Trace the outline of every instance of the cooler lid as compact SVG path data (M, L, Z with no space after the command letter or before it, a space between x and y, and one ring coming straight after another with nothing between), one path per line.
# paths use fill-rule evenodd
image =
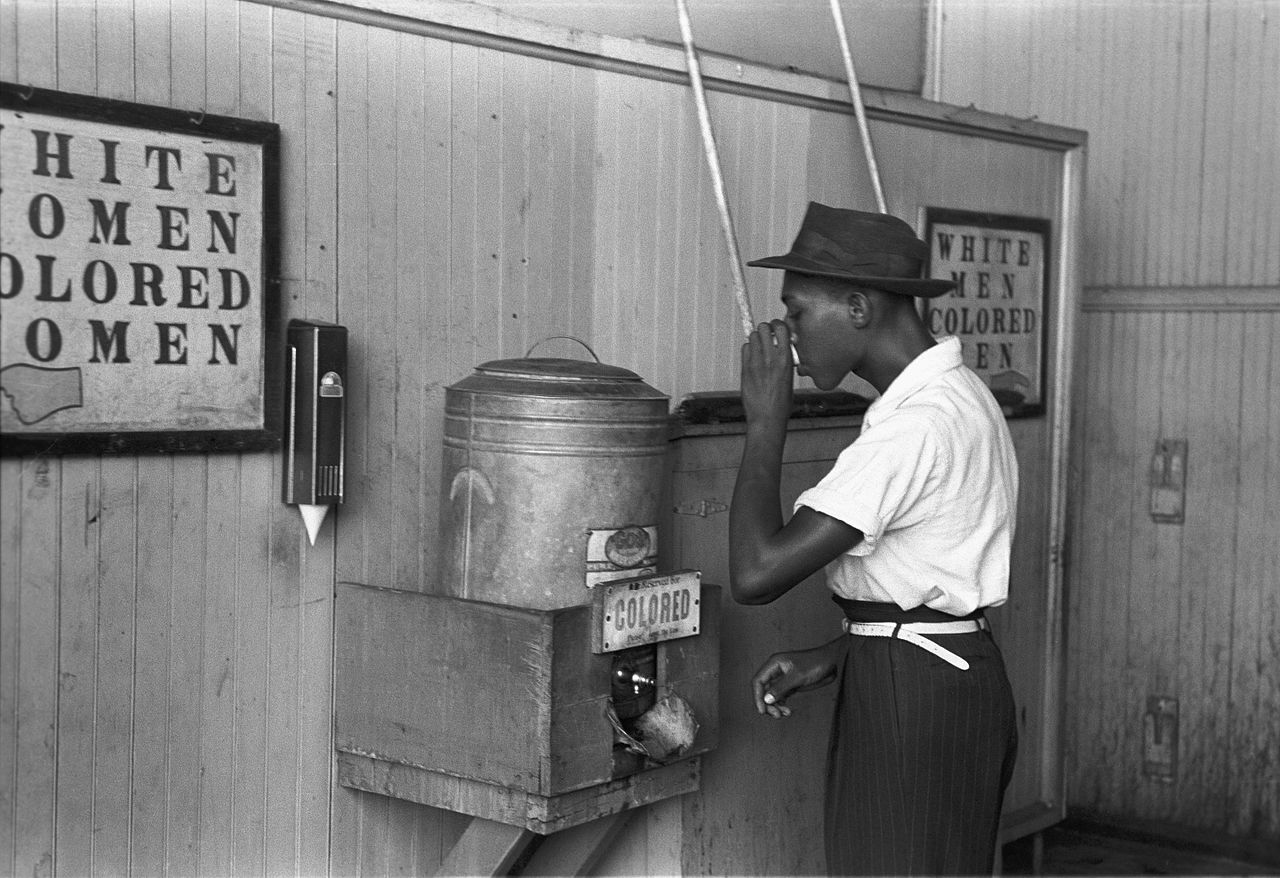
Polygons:
M646 383L639 375L627 369L597 362L571 359L527 357L490 361L477 366L472 374L449 388L453 392L489 394L511 397L533 397L571 399L602 399L644 401L663 401L664 410L669 397Z
M622 367L584 360L553 358L529 358L525 357L490 361L477 366L475 371L479 373L531 379L642 382L641 376Z

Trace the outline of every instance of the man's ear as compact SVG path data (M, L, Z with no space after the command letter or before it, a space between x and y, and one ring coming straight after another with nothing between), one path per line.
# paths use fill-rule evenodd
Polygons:
M866 328L871 321L873 305L871 298L864 292L859 289L848 293L847 306L849 315L855 326L860 329Z

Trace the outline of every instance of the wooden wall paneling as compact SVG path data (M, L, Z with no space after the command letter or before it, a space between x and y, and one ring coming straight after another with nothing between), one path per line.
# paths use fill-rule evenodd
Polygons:
M651 374L666 373L672 382L663 390L673 396L671 406L677 405L680 393L679 374L687 361L682 358L682 350L687 348L687 340L677 328L683 325L688 313L687 295L679 287L677 262L673 255L681 248L679 204L682 192L677 182L687 146L684 139L687 131L685 124L689 96L676 89L665 89L655 94L662 135L658 147L658 174L647 182L655 210L654 218L657 246L648 255L652 277L651 290L654 312L654 325Z
M336 193L341 206L337 218L337 285L341 307L339 317L349 330L346 489L342 513L345 526L338 530L337 577L353 581L370 582L369 560L376 555L368 547L378 510L385 505L372 435L375 423L370 412L375 396L371 373L378 351L386 340L367 331L368 314L379 310L375 297L378 290L370 275L373 258L371 185L371 115L378 114L383 125L393 109L386 106L388 81L374 74L375 86L370 81L370 55L367 43L373 28L341 21L337 23L336 147L340 160L337 167Z
M963 65L962 60L966 58L982 57L983 48L982 36L990 31L984 20L986 4L970 3L961 0L939 2L934 12L945 36L932 47L937 56L932 65L935 77L931 84L933 93L925 95L933 100L950 101L949 93L957 87L962 76L964 86L986 95L991 90L981 87L986 84L983 77L990 65Z
M1259 735L1259 728L1276 725L1257 712L1261 682L1266 678L1259 672L1267 663L1268 652L1261 650L1259 623L1262 611L1267 555L1274 552L1270 521L1261 514L1267 506L1268 469L1273 455L1268 446L1272 399L1276 395L1271 383L1274 317L1248 320L1242 328L1243 375L1240 401L1239 448L1239 498L1234 529L1236 568L1234 596L1230 604L1229 659L1227 665L1225 749L1231 756L1227 769L1225 800L1226 830L1246 836L1269 822L1264 815L1266 804L1260 779L1269 772L1249 771L1248 766L1274 765L1275 751L1267 752L1267 734Z
M1046 675L1044 645L1052 636L1050 620L1045 616L1048 597L1044 584L1047 579L1045 559L1048 551L1045 528L1028 522L1016 535L1012 553L1009 598L1004 606L990 613L994 636L1008 660L1007 671L1015 696L1020 746L1020 757L1006 797L1008 813L1048 799L1044 775L1046 720L1041 706ZM1018 453L1020 473L1019 509L1032 510L1040 505L1048 475L1045 432L1041 423L1030 421L1022 423L1009 422Z
M353 59L352 65L364 63L365 70L350 82L349 102L365 102L366 110L351 108L359 128L351 132L352 140L344 143L343 165L352 164L349 195L356 204L350 224L340 219L344 231L353 234L352 246L361 248L353 266L365 275L339 291L340 322L346 322L350 331L350 366L359 397L353 400L360 438L355 463L359 477L352 487L351 517L363 534L352 559L362 562L361 582L395 585L398 521L402 509L398 495L404 490L396 469L397 391L401 377L398 373L399 253L398 214L402 198L407 205L415 198L402 190L397 158L400 79L397 75L397 33L368 27L354 50L366 53Z
M95 64L95 95L123 100L137 100L134 75L135 31L132 5L103 0L93 7L92 12L96 27Z
M1198 253L1197 238L1200 231L1200 210L1202 193L1199 188L1185 183L1199 179L1203 168L1203 145L1199 136L1176 136L1172 179L1183 183L1174 187L1171 215L1180 219L1169 224L1174 234L1166 254L1171 271L1158 275L1157 284L1194 285L1202 281L1195 260ZM1207 0L1196 0L1173 8L1178 9L1180 29L1175 47L1179 47L1178 62L1173 79L1177 87L1172 97L1172 112L1166 103L1164 110L1178 118L1178 130L1186 132L1201 132L1206 124L1205 64L1203 38L1208 14Z
M21 666L21 572L21 552L7 549L0 553L0 780L0 867L10 874L17 874L19 805L17 781L20 758L18 746L22 687ZM0 459L0 539L5 547L19 547L23 528L23 486L24 464L20 458Z
M735 389L738 385L739 350L743 339L742 318L737 304L731 262L714 189L715 179L706 159L691 87L680 88L680 95L691 139L686 146L701 158L698 170L699 224L693 232L700 248L695 287L690 291L699 303L700 370L687 381L682 381L674 374L665 375L679 397L688 392L707 389ZM747 190L760 183L742 168L744 144L736 142L735 129L739 126L745 98L709 92L706 97L716 143L724 189L743 260L749 260L750 236L743 237L743 229L750 230L753 218L742 208L751 199ZM743 266L750 301L756 274ZM755 324L765 320L765 311L754 301L752 309Z
M171 656L173 511L173 458L155 457L140 465L137 493L138 510L136 604L137 645L132 672L134 687L133 771L131 778L131 869L159 875L168 861L169 779L168 753L171 684L169 664Z
M166 869L190 875L198 869L200 837L199 814L199 786L202 781L200 754L203 726L201 712L201 683L203 676L203 615L207 586L206 531L208 524L208 479L206 454L173 456L172 481L168 507L173 526L169 534L167 569L158 565L149 575L161 578L155 588L168 590L168 657L166 739L161 749L167 763L166 806Z
M1100 767L1106 764L1098 710L1093 709L1100 701L1101 663L1076 660L1078 652L1100 656L1104 647L1098 596L1086 585L1099 579L1099 569L1107 569L1107 539L1110 531L1104 522L1110 503L1107 478L1095 464L1108 454L1110 424L1105 407L1111 363L1108 355L1112 314L1086 315L1082 361L1094 364L1081 387L1083 416L1078 419L1078 444L1081 463L1078 528L1073 537L1073 574L1066 601L1071 635L1067 665L1071 710L1067 713L1075 732L1068 737L1068 758L1075 768L1071 789L1084 800L1097 801L1100 797Z
M1136 164L1135 172L1142 174L1145 185L1141 192L1153 222L1146 230L1145 246L1141 261L1127 280L1135 283L1158 284L1169 283L1176 266L1172 257L1177 224L1161 220L1175 215L1175 199L1179 190L1186 186L1186 178L1178 176L1174 169L1180 139L1170 127L1166 112L1176 99L1180 53L1166 51L1180 42L1181 17L1176 10L1168 9L1149 17L1146 23L1150 43L1163 49L1145 54L1147 73L1143 87L1147 92L1146 106L1137 108L1138 118L1148 120L1146 162L1142 162L1143 146L1137 139L1129 148ZM1089 208L1091 213L1104 207L1104 203ZM1090 150L1099 160L1105 160L1098 152Z
M338 159L336 141L336 22L317 16L304 16L302 20L302 66L294 70L300 79L288 79L287 92L277 91L277 100L301 98L292 113L301 112L301 118L293 117L288 121L299 124L300 142L296 145L306 149L301 162L294 163L306 176L290 177L290 191L286 191L284 202L288 204L292 195L305 213L289 217L300 221L294 233L305 237L294 241L298 266L304 269L302 308L289 310L291 315L336 320L342 293L336 286L336 259L337 207L335 197Z
M1123 614L1127 630L1123 687L1119 702L1123 719L1124 749L1119 765L1129 766L1140 765L1144 739L1143 719L1148 697L1164 694L1156 685L1165 655L1150 623L1153 608L1167 603L1167 586L1154 578L1158 529L1179 526L1155 523L1150 519L1151 461L1155 442L1165 437L1160 434L1160 407L1162 402L1163 336L1163 314L1128 315L1136 325L1134 370L1127 376L1134 393L1128 433L1132 456L1127 473L1116 473L1122 483L1127 482L1131 528L1129 554L1121 573L1130 586L1122 590L1126 603ZM1132 769L1112 772L1120 780L1119 799L1125 809L1132 810L1149 780Z
M1266 8L1258 4L1220 4L1212 8L1212 28L1231 27L1230 57L1211 66L1211 100L1227 103L1230 129L1224 147L1228 164L1217 187L1225 203L1219 202L1224 220L1225 279L1232 284L1264 284L1273 282L1280 274L1274 242L1280 237L1279 209L1275 205L1280 196L1280 161L1273 150L1261 145L1274 142L1280 129L1280 111L1274 98L1280 65L1280 28L1268 27ZM1256 205L1254 210L1243 212L1235 206L1245 204Z
M238 82L239 112L247 118L266 121L273 120L272 107L272 89L274 12L271 8L250 3L237 3L238 23Z
M497 248L499 283L497 291L495 328L501 337L500 348L507 356L520 357L537 341L530 327L531 314L536 310L553 310L554 304L544 291L530 290L528 267L530 256L528 212L533 195L531 188L534 179L545 179L547 168L537 166L531 153L535 138L530 103L546 99L537 81L546 67L546 62L511 53L500 55L497 103L489 108L490 116L496 116L500 133L497 156L501 177L501 184L495 200L498 209L496 219L498 233L493 245Z
M673 236L682 241L698 240L708 218L714 223L715 209L710 180L698 125L691 104L694 99L689 89L673 91L669 127L673 143L671 186L684 196L677 199L671 216ZM684 394L695 387L712 387L707 379L715 353L693 339L707 339L712 307L704 299L701 274L704 247L685 246L668 255L672 266L673 301L682 331L672 333L677 345L675 359L677 371L688 377L669 388L675 406ZM682 103L686 109L678 111Z
M152 456L139 470L136 596L138 645L134 658L135 709L130 807L132 812L131 867L143 872L164 873L173 862L191 872L196 866L184 835L190 824L182 810L190 766L183 758L182 744L171 752L176 735L187 736L194 730L185 723L184 703L194 679L175 679L199 644L190 638L190 604L183 600L175 609L174 596L187 596L185 574L191 566L190 556L182 555L174 531L181 516L177 501L191 488L184 479L188 471L172 456ZM169 106L174 84L170 76L173 46L170 2L158 2L134 8L132 19L133 70L119 73L132 76L132 101ZM184 546L189 544L190 530L181 532Z
M140 711L136 673L138 653L146 654L147 646L139 644L139 630L148 636L148 617L139 613L138 594L157 595L141 585L145 574L140 551L144 538L139 535L149 519L143 515L144 479L152 480L151 467L136 458L103 457L100 461L100 504L98 578L98 652L96 662L93 785L92 865L97 874L122 874L134 867L134 798L139 755L133 744L147 713ZM61 4L60 18L93 18L95 26L94 94L133 101L137 93L133 61L136 39L132 11L120 4L103 3L94 8L78 8ZM143 769L143 777L151 777L149 766ZM154 733L147 727L144 736Z
M663 390L670 388L676 398L692 390L733 388L738 387L737 356L743 336L741 317L736 302L730 263L714 189L714 177L705 157L691 87L669 86L678 89L684 99L685 129L691 137L686 143L702 159L698 165L698 188L688 196L697 198L697 224L689 230L699 249L692 290L698 302L698 337L701 345L698 373L685 381L679 380L669 364L665 374L653 376ZM734 164L737 145L732 145L722 132L731 125L731 114L739 111L741 99L709 92L707 102L714 132L721 132L716 139L722 173L727 178L727 168ZM725 179L726 196L731 206L741 197L730 180Z
M1177 601L1182 579L1180 561L1185 525L1151 522L1149 513L1150 483L1143 487L1142 505L1135 509L1135 526L1150 534L1141 544L1150 554L1143 565L1136 567L1130 595L1133 654L1138 657L1146 689L1136 689L1129 700L1133 710L1145 714L1145 698L1152 696L1177 697L1178 643L1165 635L1169 629L1176 631ZM1153 451L1157 438L1186 439L1188 418L1186 389L1190 384L1188 352L1189 315L1185 313L1152 314L1158 324L1159 332L1158 370L1150 389L1159 394L1159 409L1151 427L1148 455ZM1145 733L1139 725L1137 738L1124 763L1135 789L1131 804L1136 811L1167 820L1172 810L1178 786L1144 776L1141 764Z
M555 188L552 213L557 219L557 229L565 238L559 243L570 255L567 271L556 265L545 266L549 282L568 286L570 293L568 327L571 335L582 337L591 333L594 268L596 262L593 206L595 202L596 175L595 170L597 135L596 95L598 78L594 71L558 65L553 71L553 88L556 94L567 96L569 102L559 105L560 117L550 127L553 154L565 161L571 186Z
M475 264L474 284L466 292L474 297L472 359L459 374L464 377L478 364L493 358L523 356L524 350L506 350L502 333L502 301L504 296L502 262L504 257L503 218L504 197L508 189L504 174L503 138L506 121L501 114L503 70L507 54L484 48L476 54L474 73L476 84L475 118L471 123L476 135L474 143L474 177L471 181L475 224L468 242Z
M412 222L421 200L414 183L422 162L408 138L423 138L422 79L426 76L420 54L416 59L401 34L362 27L358 35L340 24L353 40L340 54L340 63L349 63L351 79L339 82L339 94L345 94L353 125L351 143L340 151L350 172L351 194L360 207L345 228L353 234L352 247L343 249L344 256L359 248L354 264L365 274L341 297L343 321L350 312L353 337L364 339L353 372L361 389L361 477L351 498L363 539L344 553L361 564L362 581L405 587L417 586L416 553L403 556L411 544L401 533L417 479L407 480L400 472L412 458L403 447L402 408L405 428L413 426L415 413L399 391L412 389L415 360L408 357L414 348L405 335L413 318L400 310L412 308L416 293L411 288L418 264L412 252L421 225ZM356 799L360 814L359 845L353 850L330 852L333 864L357 856L360 875L414 871L413 854L421 809L409 803L334 787L334 799Z
M1156 113L1142 105L1150 93L1134 88L1123 91L1123 109L1130 121L1129 130L1132 134L1120 144L1122 189L1118 194L1119 226L1123 231L1123 238L1116 243L1118 262L1117 277L1122 278L1141 276L1146 269L1147 251L1145 244L1152 232L1150 226L1155 220L1148 208L1150 196L1157 178L1148 171L1152 161L1152 151L1161 149L1168 139L1155 132ZM1127 74L1139 82L1150 83L1156 82L1155 70L1158 60L1154 52L1127 52L1123 55L1128 59ZM1136 45L1149 38L1146 32L1152 25L1131 16L1124 21L1124 38L1127 45Z
M1126 45L1132 37L1125 8L1108 4L1099 7L1093 17L1097 19L1096 88L1100 91L1089 126L1091 133L1091 152L1105 150L1116 157L1099 168L1098 191L1107 193L1112 206L1088 224L1107 245L1088 248L1091 257L1087 263L1095 269L1093 277L1104 283L1116 283L1126 257L1124 242L1130 238L1123 221L1126 181L1122 147L1114 129L1118 121L1124 119L1129 111L1124 98L1115 91L1115 82L1124 78Z
M57 53L48 49L56 44L57 20L58 9L55 4L27 0L16 3L15 20L12 32L16 41L16 51L12 54L17 63L15 81L43 88L57 88Z
M173 456L173 535L171 579L171 633L169 738L166 752L170 765L169 809L170 821L168 869L185 874L198 871L201 858L201 792L206 781L216 787L218 768L209 766L213 776L206 778L206 767L201 760L206 723L204 693L206 632L216 637L219 620L205 617L210 600L216 607L217 595L211 595L208 530L224 511L210 501L210 454L186 454ZM203 0L169 0L169 103L196 115L206 106L205 83L206 49Z
M208 43L205 8L206 0L169 0L170 7L171 37L170 67L168 75L171 82L172 104L197 116L201 110L207 110L206 80L207 76L206 52L216 64L228 59L218 58L214 47Z
M1091 422L1091 372L1083 372L1073 387L1071 421L1075 440L1070 447L1069 458L1068 499L1064 544L1066 553L1063 592L1061 603L1063 614L1065 669L1063 691L1065 705L1075 704L1081 685L1082 670L1073 663L1073 645L1082 617L1081 606L1073 587L1073 582L1083 569L1085 556L1080 545L1085 541L1088 522L1084 509L1091 500L1094 488L1089 477L1088 458L1080 437L1085 437L1093 426ZM1063 712L1063 763L1066 780L1076 788L1076 766L1080 763L1075 742L1079 738L1080 711L1070 709ZM1090 361L1094 349L1090 342L1090 314L1081 314L1079 355L1080 361Z
M1101 523L1108 531L1106 566L1098 571L1101 583L1129 580L1133 535L1132 519L1138 469L1145 473L1149 456L1136 448L1142 442L1133 415L1138 402L1138 389L1131 378L1139 368L1138 358L1143 331L1142 315L1120 313L1114 316L1108 357L1115 365L1106 405L1110 439L1106 453L1110 484L1108 510ZM1102 586L1099 593L1101 648L1100 701L1120 708L1100 711L1100 736L1107 762L1113 765L1123 758L1133 738L1134 725L1140 720L1139 706L1128 703L1127 678L1130 624L1127 589ZM1111 802L1121 802L1126 781L1121 772L1109 770L1100 775L1102 797Z
M637 242L644 260L642 274L637 280L635 294L648 313L644 329L647 335L644 363L648 374L663 381L662 389L673 397L671 405L676 406L682 393L679 352L687 342L682 331L686 302L676 287L676 266L672 255L683 246L679 233L677 206L682 194L675 184L685 148L684 139L691 95L678 86L651 91L652 129L660 134L651 148L652 174L641 183L646 206L637 221L652 223L653 235L639 234ZM722 244L727 269L727 248Z
M1137 345L1139 334L1132 315L1118 314L1112 317L1106 357L1115 364L1110 387L1106 387L1104 408L1108 425L1105 459L1116 462L1106 490L1107 504L1100 525L1106 529L1104 565L1099 572L1103 577L1123 580L1128 571L1132 533L1129 525L1132 506L1132 468L1135 464L1133 425L1131 415L1135 401L1134 388L1126 379L1137 366ZM1110 704L1123 704L1128 642L1127 597L1123 589L1108 589L1103 587L1097 596L1097 628L1101 669L1095 698ZM1099 744L1107 762L1113 763L1125 749L1131 714L1123 709L1099 712ZM1101 797L1114 802L1119 798L1123 781L1113 770L1099 773Z
M241 67L239 37L241 6L237 4L230 8L220 4L206 5L204 22L205 30L205 53L207 60L204 70L204 80L205 108L207 112L224 115L241 116L239 72Z
M572 70L567 65L542 62L529 69L531 79L526 100L526 123L528 127L527 180L528 191L521 211L525 224L526 262L520 266L534 307L526 307L524 323L529 347L546 336L572 333L575 291L570 281L575 255L570 245L571 211L558 213L556 209L569 207L574 194L573 165L573 147L566 142L573 109ZM547 303L546 307L537 307L538 301Z
M1091 141L1090 146L1097 150L1106 149L1119 157L1123 155L1120 140L1116 135L1116 127L1130 111L1123 97L1113 97L1116 80L1124 80L1128 42L1132 39L1127 10L1114 4L1107 4L1098 8L1097 16L1102 29L1096 58L1098 83L1107 96L1096 105L1096 128L1099 138L1108 141L1104 146ZM1121 275L1127 243L1131 242L1131 231L1124 223L1125 206L1123 201L1127 184L1122 157L1109 163L1104 168L1105 179L1099 182L1100 190L1109 194L1113 207L1097 218L1097 232L1102 239L1109 242L1107 246L1089 250L1092 258L1087 262L1097 267L1099 276L1109 283L1115 283Z
M191 812L199 829L198 871L204 874L233 874L233 830L236 824L233 769L235 724L234 676L236 655L237 589L239 578L253 574L240 568L238 561L241 468L239 455L209 455L207 460L205 510L206 522L204 542L205 591L202 605L191 604L185 611L196 616L198 607L203 624L199 639L202 646L197 762L197 802Z
M281 505L278 456L264 453L241 456L235 540L239 575L235 578L231 695L233 714L230 792L232 798L230 874L268 872L269 785L285 772L285 766L269 761L267 741L273 726L268 714L272 698L272 609L273 585L282 572L275 567L276 544L287 545L295 530L297 512ZM238 3L237 73L227 72L227 78L236 80L239 112L250 119L273 120L274 14L270 8ZM281 283L281 319L290 313L289 286ZM291 158L290 139L283 139L282 166Z
M203 611L203 653L200 714L198 808L194 819L200 828L198 866L200 873L233 874L236 816L234 761L236 722L235 678L236 662L237 591L241 576L251 576L251 571L240 569L238 545L240 517L244 514L240 496L242 454L212 454L207 456L207 522L205 542L206 586ZM210 9L200 2L187 11L187 17L200 16L205 28L190 30L201 39L184 38L184 49L206 60L203 69L190 71L192 93L186 100L194 101L196 87L204 93L199 104L186 104L213 113L239 113L239 51L238 10Z
M57 651L57 719L55 832L58 841L55 853L57 868L73 874L89 874L92 870L93 742L97 597L96 568L98 528L98 482L96 457L63 457L59 529L55 544L59 547L58 623L53 636Z
M1069 449L1067 512L1063 545L1065 554L1063 592L1060 603L1063 615L1064 663L1063 695L1066 706L1077 703L1082 670L1074 664L1073 647L1081 621L1081 603L1073 589L1073 582L1083 569L1085 556L1080 545L1085 541L1088 521L1084 511L1094 489L1089 477L1088 459L1081 438L1094 428L1091 422L1092 370L1081 373L1075 384L1071 400L1071 421L1074 440ZM1081 737L1077 734L1081 712L1071 708L1063 710L1062 759L1065 778L1076 789L1076 768L1079 763L1075 741ZM1084 313L1080 320L1080 341L1077 354L1081 362L1092 362L1094 347L1090 342L1090 314Z
M41 457L23 458L19 489L24 500L21 507L20 544L16 581L10 586L18 592L11 608L16 611L17 649L16 661L17 681L14 712L12 797L15 804L12 811L14 874L36 874L52 870L56 813L55 785L57 733L59 574L58 553L61 477L60 461Z
M1267 466L1265 499L1258 513L1258 521L1267 525L1280 519L1280 405L1274 395L1274 388L1280 387L1280 350L1274 342L1280 329L1280 316L1272 313L1265 322L1265 329L1271 342L1268 351L1267 386L1273 389L1267 400ZM1254 752L1269 765L1280 764L1280 730L1269 719L1280 715L1280 663L1273 660L1259 661L1254 711ZM1280 836L1280 772L1252 772L1253 796L1238 798L1233 814L1229 813L1232 828L1271 837ZM1275 632L1280 630L1280 589L1274 586L1280 579L1280 553L1275 550L1269 531L1260 543L1273 547L1266 554L1260 577L1255 586L1258 592L1255 630L1248 635L1255 639L1258 657L1275 655ZM1263 764L1244 757L1244 766Z
M57 15L56 59L57 63L57 86L59 90L82 94L94 94L97 86L96 67L94 61L97 50L97 36L94 16L61 9ZM55 7L59 4L49 4Z
M92 825L93 732L93 709L95 674L97 517L98 487L96 460L91 457L62 458L59 532L55 538L60 553L57 598L57 626L53 631L58 685L54 776L55 782L55 863L68 871L88 870L92 861L92 839L87 829Z
M781 105L753 98L739 100L740 108L733 118L732 140L739 156L734 173L736 198L732 201L742 263L754 318L756 323L780 317L784 312L775 289L768 283L777 272L752 270L745 267L746 262L774 252L764 252L770 241L774 213L780 207L785 211L785 205L776 205L774 198L800 201L804 196L803 189L779 193L776 182L785 172L777 154L779 132L783 130L781 118L786 113ZM736 364L737 358L731 356L730 361Z
M340 526L340 510L330 513L328 545L318 542L317 551L306 547L301 527L297 532L304 551L299 571L297 604L288 608L297 616L298 659L297 670L298 776L296 837L298 870L315 874L328 869L330 804L333 758L332 727L332 657L334 573L335 563L333 530ZM341 291L336 288L337 217L336 178L336 22L311 15L305 23L306 151L305 206L306 314L332 319L338 316ZM297 513L277 501L270 506L272 513L297 521Z
M494 192L481 189L484 183L498 179L498 159L490 154L498 129L498 121L481 115L494 104L493 71L500 66L500 54L470 46L454 45L450 81L453 114L450 207L452 252L450 257L449 360L450 382L464 378L477 364L499 356L499 342L493 334L497 327L485 312L487 301L496 301L498 281L491 204Z
M133 101L164 106L169 106L173 80L171 76L171 0L155 0L148 3L136 4L132 11L132 24L134 37L132 74L134 89Z
M664 109L675 104L665 99L673 89L640 86L634 88L630 101L634 109L629 118L635 138L628 146L628 158L622 165L627 174L620 179L624 221L622 231L621 248L628 257L620 265L631 265L616 291L617 335L616 355L665 392L670 392L670 365L658 360L659 337L672 334L671 315L661 311L657 263L663 254L675 249L665 220L668 202L661 190L667 182L665 156L669 149L669 126Z
M634 230L630 214L637 206L638 174L634 173L638 136L644 130L645 146L649 146L651 134L638 123L634 81L624 76L602 75L601 102L601 137L602 155L596 205L597 240L602 264L597 268L595 294L593 302L593 343L602 359L616 365L640 367L632 361L629 340L631 332L628 304L631 280L634 276L636 255L632 237ZM655 375L643 376L651 383L658 380Z
M267 637L269 645L264 671L266 678L264 769L267 773L264 838L265 871L270 874L299 871L298 825L301 776L299 685L302 644L299 613L304 530L296 510L289 509L288 516L271 515L273 541L269 557ZM276 8L272 14L271 118L292 136L282 140L280 187L281 211L280 263L283 316L331 319L331 315L310 302L307 249L308 102L306 15ZM321 547L331 537L332 515L318 537ZM278 492L278 467L273 467L273 481Z
M394 491L394 516L388 525L394 569L394 582L421 589L426 570L422 565L422 543L435 539L435 533L422 531L423 504L437 489L438 476L430 485L424 483L423 470L434 471L435 466L422 460L427 449L423 441L428 416L423 407L422 386L431 361L438 356L438 350L430 344L431 326L438 314L428 306L424 293L431 268L425 247L427 213L435 209L425 197L426 152L430 134L427 128L425 92L428 86L425 41L418 37L397 33L395 49L396 68L395 149L397 268L393 332L388 337L393 340L395 360L389 365L395 380L392 467Z
M451 179L451 136L453 104L450 91L452 47L444 41L426 41L425 66L426 145L422 197L425 208L419 245L424 251L424 272L418 299L422 325L421 348L408 356L421 366L421 396L417 404L423 407L420 441L421 490L419 519L421 579L422 588L435 589L435 572L438 568L438 508L445 387L465 376L449 372L450 331L448 317L451 292L451 245L452 226L450 193Z
M269 862L279 862L268 849L269 828L279 816L271 813L275 793L270 788L289 776L293 766L277 761L269 742L276 731L272 705L280 697L272 679L276 649L291 649L288 641L275 642L273 611L278 579L287 574L287 565L279 562L277 546L288 547L295 532L294 522L263 514L279 501L278 469L271 454L245 455L239 474L238 497L243 511L235 517L238 570L233 601L236 615L233 633L233 670L230 682L233 713L231 767L231 835L230 874L270 874Z
M1179 751L1178 780L1181 790L1176 821L1197 827L1221 814L1222 801L1209 791L1225 789L1225 754L1217 743L1225 730L1223 698L1227 693L1222 667L1227 659L1223 637L1230 635L1229 610L1233 587L1234 540L1231 535L1238 470L1234 435L1239 409L1239 360L1222 362L1220 352L1238 351L1239 337L1230 337L1231 315L1209 312L1191 326L1191 383L1187 390L1189 411L1198 414L1188 421L1188 477L1186 533L1200 535L1184 541L1182 559L1184 577L1179 612ZM1226 631L1217 626L1224 606L1228 608ZM1215 417L1208 413L1221 411L1231 416Z
M131 862L131 809L133 756L130 744L134 730L134 658L137 647L136 606L139 466L136 457L103 457L99 463L97 589L96 604L97 618L94 692L93 757L93 821L91 825L93 874L114 875L127 873Z
M258 561L269 569L270 606L268 623L266 753L266 872L326 870L330 748L328 740L328 678L331 648L331 591L324 568L332 564L333 515L325 522L315 550L304 549L306 539L298 512L279 503L278 496L265 509L274 537L269 557ZM293 135L284 139L281 165L281 286L285 315L335 319L336 305L330 252L333 246L332 192L334 187L333 132L333 23L284 10L273 11L272 118ZM278 472L273 472L272 484L279 492Z
M17 3L0 4L0 79L10 82L18 82L20 40L18 38L19 7Z
M1256 152L1258 173L1257 180L1251 180L1243 173L1245 193L1256 193L1254 215L1258 218L1251 229L1252 235L1245 238L1252 241L1249 271L1241 269L1240 273L1264 284L1280 276L1280 249L1273 245L1280 237L1280 156L1275 149L1261 149ZM1275 83L1275 71L1280 70L1280 27L1258 28L1257 70L1253 81ZM1275 89L1260 89L1255 130L1245 135L1247 142L1264 143L1280 128L1280 110L1268 97Z
M680 822L680 797L647 805L629 816L624 813L625 824L586 873L601 878L608 876L682 874L680 851L683 834Z
M1236 47L1235 19L1243 12L1229 4L1206 5L1203 69L1205 73L1201 170L1193 179L1197 182L1199 228L1194 250L1195 283L1208 285L1228 283L1227 236L1233 211L1230 203L1232 167L1237 156L1232 144L1239 139L1237 120L1238 103L1253 97L1251 89L1241 88L1234 62Z

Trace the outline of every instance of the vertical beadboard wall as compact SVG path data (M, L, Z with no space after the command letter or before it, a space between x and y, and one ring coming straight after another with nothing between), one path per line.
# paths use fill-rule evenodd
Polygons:
M735 386L741 324L687 87L675 82L577 66L318 13L342 8L302 0L0 0L0 78L33 86L276 122L282 127L281 264L284 316L335 320L351 328L348 498L309 547L296 511L280 504L278 454L71 456L0 460L0 872L16 874L381 874L434 871L467 823L457 815L336 787L332 768L333 584L338 580L427 589L435 588L437 491L443 390L486 359L519 356L548 335L573 335L590 344L603 361L633 369L670 396ZM716 91L710 97L743 254L773 253L789 244L809 198L844 204L874 203L847 115ZM892 211L910 219L920 204L948 204L1001 213L1052 215L1060 208L1060 152L875 123ZM683 818L676 807L652 809L620 843L609 867L624 874L681 865L669 826ZM777 276L763 271L749 278L756 317L776 315ZM1046 438L1024 423L1019 453L1047 468ZM1045 564L1047 549L1025 542L1029 565ZM547 354L578 356L572 342L555 341ZM1042 780L1034 767L1024 784L1033 798Z
M1276 0L1199 0L1135 4L1064 0L1039 4L995 4L981 0L941 0L936 5L932 96L941 100L1085 129L1090 136L1083 267L1086 285L1074 422L1072 549L1067 576L1069 627L1067 727L1069 804L1108 816L1163 821L1261 839L1280 840L1280 570L1280 545L1271 534L1280 486L1280 387L1275 342L1280 325L1280 7ZM1149 516L1149 475L1154 444L1160 438L1188 440L1186 524L1157 524ZM1176 777L1171 782L1144 775L1144 717L1150 695L1177 698L1180 718Z
M295 512L279 503L278 455L186 455L30 458L0 462L0 515L3 519L0 691L0 791L0 870L10 874L315 874L328 870L332 547L309 551ZM0 77L38 87L279 122L290 135L282 170L282 268L288 315L336 318L333 102L333 24L252 6L201 0L104 3L6 2L0 5Z

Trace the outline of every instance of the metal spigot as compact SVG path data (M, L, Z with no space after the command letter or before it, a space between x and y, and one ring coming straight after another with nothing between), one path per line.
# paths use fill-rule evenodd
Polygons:
M615 670L615 676L620 680L631 685L635 695L639 695L642 687L645 686L653 688L656 687L656 681L641 674L633 671L628 666L621 666Z

